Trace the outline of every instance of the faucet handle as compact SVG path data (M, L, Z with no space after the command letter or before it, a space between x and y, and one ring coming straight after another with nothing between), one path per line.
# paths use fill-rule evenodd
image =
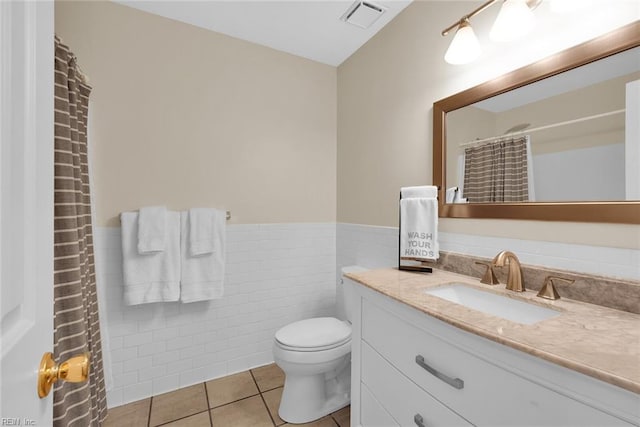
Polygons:
M546 277L543 285L537 296L543 298L554 300L560 299L560 296L555 288L553 281L556 280L562 281L571 284L576 281L574 280L551 275Z
M490 262L485 262L475 261L475 264L480 265L486 266L487 268L481 280L483 284L495 285L500 283L494 272L493 268L493 264Z

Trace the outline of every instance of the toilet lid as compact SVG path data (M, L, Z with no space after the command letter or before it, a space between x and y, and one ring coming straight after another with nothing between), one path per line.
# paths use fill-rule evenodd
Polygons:
M314 348L329 348L347 341L351 338L351 327L346 323L335 318L329 317L300 320L290 324L282 328L276 332L275 337L278 342L288 347L305 349Z

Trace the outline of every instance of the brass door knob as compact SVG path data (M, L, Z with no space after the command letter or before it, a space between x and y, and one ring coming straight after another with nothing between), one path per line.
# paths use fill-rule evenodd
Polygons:
M41 361L38 376L38 396L42 398L46 397L49 393L53 384L60 379L66 381L75 383L87 381L89 375L90 365L90 353L88 352L75 356L62 363L58 364L54 361L52 353L48 352L43 355Z

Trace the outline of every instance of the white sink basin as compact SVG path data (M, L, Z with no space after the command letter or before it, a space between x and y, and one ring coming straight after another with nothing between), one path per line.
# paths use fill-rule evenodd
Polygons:
M426 293L481 312L499 317L515 322L523 324L532 324L558 316L561 312L533 304L484 291L457 283L423 291Z

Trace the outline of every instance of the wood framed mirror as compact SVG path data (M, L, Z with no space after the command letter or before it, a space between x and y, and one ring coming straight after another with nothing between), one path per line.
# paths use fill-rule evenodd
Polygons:
M546 200L507 202L468 202L456 203L447 200L446 188L452 188L451 171L447 172L447 165L451 169L451 158L447 162L447 153L453 151L447 140L447 135L453 135L452 129L448 129L447 117L452 117L453 112L489 99L511 93L519 89L592 63L609 58L621 53L631 53L632 62L640 65L640 55L636 56L636 51L640 52L640 22L635 22L597 38L571 48L482 84L436 102L433 107L433 183L439 187L439 216L453 218L489 218L606 223L617 223L640 224L640 198L632 194L631 200L594 200L584 201ZM640 139L635 136L631 142L626 136L626 145L633 144L638 162L636 170L629 170L628 173L636 173L630 178L635 182L640 166ZM640 118L632 115L633 126L637 128ZM472 144L477 141L473 141L459 146ZM625 148L622 142L623 157ZM622 187L625 184L623 175ZM628 122L630 114L626 114ZM539 126L532 130L545 127ZM640 188L640 181L636 187Z

